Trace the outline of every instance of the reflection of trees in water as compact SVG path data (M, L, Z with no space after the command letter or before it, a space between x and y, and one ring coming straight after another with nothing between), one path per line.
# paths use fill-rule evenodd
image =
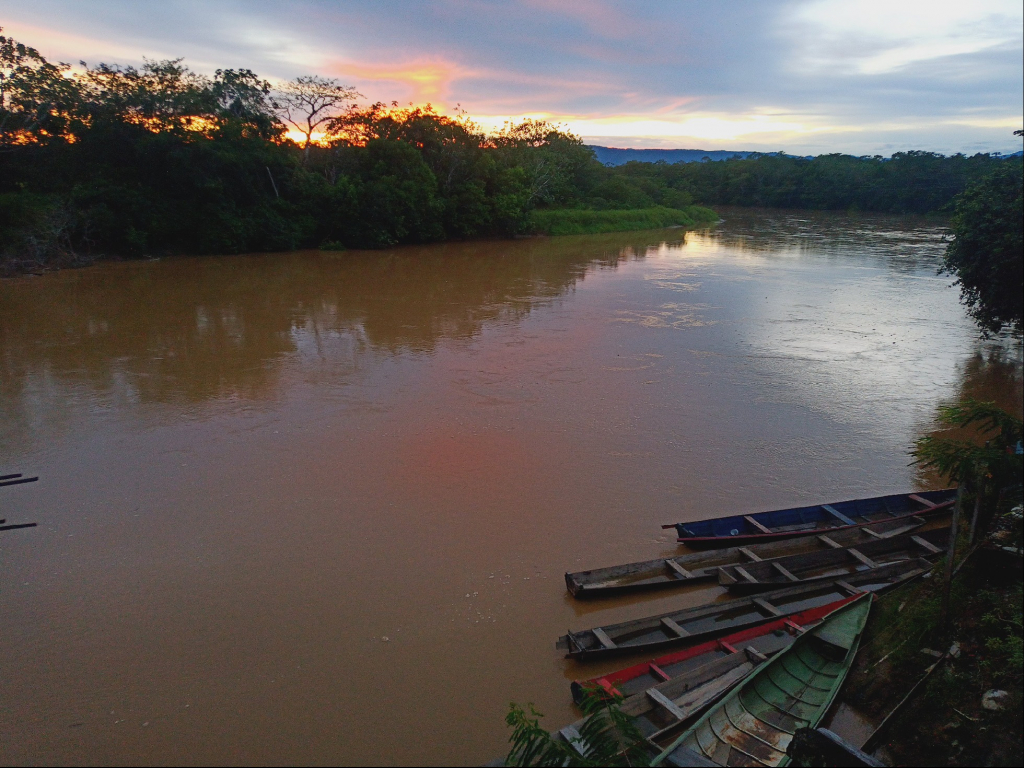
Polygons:
M949 402L961 402L966 398L984 401L992 401L1005 410L1018 416L1024 411L1024 377L1020 343L1007 339L1002 342L988 343L962 365L956 394ZM939 427L937 414L930 423L919 430L919 435L943 436L959 440L975 439L976 431L969 429ZM946 479L937 475L934 471L918 468L916 480L921 487L936 488L949 483Z
M110 264L0 285L0 364L3 370L1 415L31 421L31 403L66 396L70 386L140 402L200 402L224 396L267 397L277 381L277 361L310 340L318 349L323 336L347 334L355 353L367 348L390 353L432 350L441 340L473 337L487 321L521 319L537 304L566 293L592 268L612 267L666 241L666 232L451 244L405 248L382 252L310 253L166 260L159 263ZM682 231L669 236L679 242Z
M854 255L859 258L870 256L883 260L892 270L910 272L923 267L938 266L945 248L942 238L947 229L941 220L919 216L850 212L774 210L735 208L717 208L725 223L703 235L725 248L768 255L798 255L809 252L832 256Z

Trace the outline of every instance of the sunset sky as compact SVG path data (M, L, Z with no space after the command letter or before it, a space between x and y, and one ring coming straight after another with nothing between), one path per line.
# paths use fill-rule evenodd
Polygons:
M0 23L8 34L39 49L48 58L69 62L139 64L143 58L183 57L192 68L206 73L222 67L247 67L272 80L317 73L355 86L370 101L430 102L444 111L459 105L487 129L513 117L534 116L559 121L591 143L612 146L883 154L914 148L941 152L1018 151L1022 145L1011 133L1022 126L1024 16L1020 0L927 1L867 0L576 2L569 0L454 0L366 2L248 2L6 1L0 3Z

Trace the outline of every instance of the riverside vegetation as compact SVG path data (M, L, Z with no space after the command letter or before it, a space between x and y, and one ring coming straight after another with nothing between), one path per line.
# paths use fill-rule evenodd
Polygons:
M180 60L148 61L141 67L100 64L75 71L8 37L0 36L0 269L7 274L88 263L95 258L356 247L369 248L452 239L601 232L669 226L707 226L718 218L706 205L720 204L923 213L949 210L953 197L1007 161L987 155L945 157L927 152L898 153L890 159L832 155L809 159L773 154L719 162L676 164L635 162L612 168L600 164L579 138L545 121L525 120L488 136L464 114L442 115L428 106L360 105L357 92L335 81L313 76L274 86L248 69L222 69L211 77L192 72Z

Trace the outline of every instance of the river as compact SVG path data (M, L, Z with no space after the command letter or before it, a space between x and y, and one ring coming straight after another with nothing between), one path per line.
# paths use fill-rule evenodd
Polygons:
M942 222L871 215L725 210L718 229L444 244L371 252L307 252L122 262L0 282L0 471L40 475L39 482L0 489L0 517L40 526L0 534L0 762L7 764L147 764L246 763L479 764L505 752L507 703L534 702L551 728L575 720L567 683L638 659L585 667L563 659L553 646L558 634L713 598L714 590L578 605L565 595L562 572L672 554L676 548L661 523L919 489L938 482L909 467L908 448L935 427L936 407L967 392L1021 407L1020 348L981 341L939 265Z

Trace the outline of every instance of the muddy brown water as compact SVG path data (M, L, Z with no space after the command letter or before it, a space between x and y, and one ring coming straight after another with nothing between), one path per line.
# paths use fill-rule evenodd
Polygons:
M576 603L565 594L562 573L676 552L666 522L926 488L906 454L914 439L934 428L936 406L970 391L1020 406L1020 347L980 342L947 278L934 274L942 250L941 223L903 218L728 210L719 229L440 245L375 252L271 254L116 263L0 283L0 471L39 474L38 483L0 489L0 517L40 527L0 534L0 761L6 764L250 763L479 764L505 752L508 702L533 702L553 728L575 720L567 683L640 659L583 666L563 659L552 644L564 632L721 598L718 588Z

